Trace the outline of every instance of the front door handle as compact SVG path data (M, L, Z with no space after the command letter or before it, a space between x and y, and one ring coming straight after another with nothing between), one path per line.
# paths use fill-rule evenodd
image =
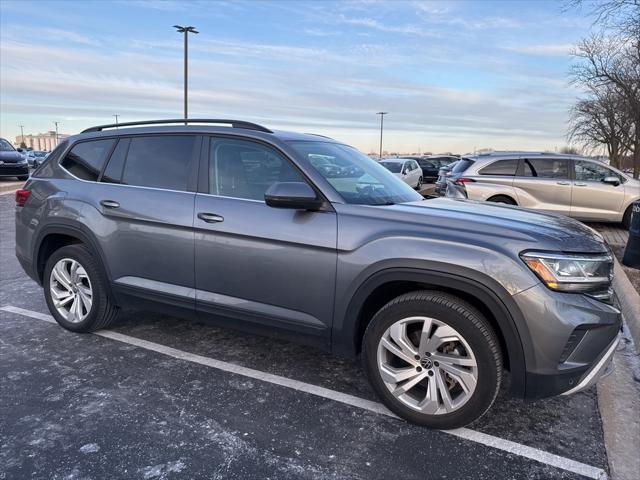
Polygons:
M587 184L585 183L574 183L575 186L587 186Z
M104 200L100 201L100 203L103 207L111 209L115 209L120 207L120 205L118 202L111 200Z
M570 185L570 182L560 181L558 181L557 184L560 185Z
M203 212L197 213L197 217L205 222L210 223L216 223L223 222L224 218L221 216L216 214Z

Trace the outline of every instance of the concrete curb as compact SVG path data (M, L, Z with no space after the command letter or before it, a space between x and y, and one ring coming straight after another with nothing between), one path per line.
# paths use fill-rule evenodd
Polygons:
M614 258L615 264L613 286L618 298L621 310L632 337L635 344L636 353L640 354L640 295L635 289L629 280L618 260Z
M0 195L4 194L13 193L24 185L24 182L19 181L21 182L18 182L0 183Z

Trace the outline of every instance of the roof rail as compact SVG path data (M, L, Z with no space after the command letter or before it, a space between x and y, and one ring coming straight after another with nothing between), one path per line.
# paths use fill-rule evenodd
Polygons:
M114 124L108 124L91 127L82 131L81 133L96 132L102 131L106 129L124 127L139 126L161 124L167 124L182 123L187 124L191 123L214 124L228 124L235 128L241 128L259 131L267 133L273 133L272 131L263 126L254 123L243 121L227 119L164 119L162 120L155 120L131 122L126 122Z

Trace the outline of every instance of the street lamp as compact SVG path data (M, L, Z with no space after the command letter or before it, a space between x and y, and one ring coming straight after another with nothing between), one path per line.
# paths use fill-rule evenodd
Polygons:
M195 27L191 26L186 27L177 25L172 26L176 28L178 33L184 33L184 113L185 125L187 124L186 120L188 119L188 79L188 34L191 33L198 34L199 32L195 30Z
M388 114L390 112L381 112L383 111L375 113L380 116L380 150L379 154L380 160L382 160L383 144L383 121L384 115Z
M118 124L118 119L120 115L116 114L113 114L115 115L111 115L115 117L115 123L117 127Z
M56 136L55 134L56 143L56 147L58 144L58 135L59 137L58 130L58 126L59 122L57 121L52 122L55 124L55 130Z
M26 144L24 140L24 126L22 125L20 125L21 131L21 136L22 140L20 146L21 148L23 144L26 148Z

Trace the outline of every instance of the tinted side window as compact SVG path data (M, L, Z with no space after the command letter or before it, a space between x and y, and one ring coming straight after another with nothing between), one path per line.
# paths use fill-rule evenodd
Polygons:
M190 169L195 153L195 144L196 137L192 135L171 135L167 136L132 137L122 177L122 183L132 185L182 191L186 191L190 174Z
M592 162L584 161L575 161L575 179L579 181L601 181L608 177L617 177L622 181L623 179L617 173L603 165Z
M474 163L474 161L469 159L462 159L455 163L455 164L451 171L452 174L456 174L464 172L468 168Z
M211 194L230 197L264 201L264 193L274 182L305 182L301 175L289 162L273 149L262 144L250 141L233 139L211 139L209 169L209 190Z
M103 139L105 140L88 141L80 143L74 146L61 163L63 167L75 176L81 179L91 181L96 181L101 171L107 156L110 152L115 142L115 139Z
M515 176L517 169L519 161L518 159L510 159L508 160L503 160L497 161L485 167L478 172L482 175L509 176Z
M100 182L111 183L120 183L122 176L125 160L131 139L121 139L112 154Z
M569 177L568 172L568 164L567 160L561 159L524 159L524 171L523 173L525 177L554 178L561 178L566 179Z

